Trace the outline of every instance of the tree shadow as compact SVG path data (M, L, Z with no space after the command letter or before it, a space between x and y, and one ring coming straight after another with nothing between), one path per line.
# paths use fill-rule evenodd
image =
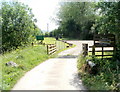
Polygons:
M76 74L72 75L74 76L74 78L70 80L70 85L74 86L75 87L79 90L84 90L82 91L88 92L87 88L83 85L82 80L80 78L80 74L79 76L77 72Z
M56 58L78 58L78 55L65 55L63 56L59 56Z

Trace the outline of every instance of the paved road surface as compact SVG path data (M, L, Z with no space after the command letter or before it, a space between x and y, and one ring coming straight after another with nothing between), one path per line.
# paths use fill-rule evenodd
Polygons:
M81 53L82 45L80 44L85 43L89 43L87 44L91 45L94 43L91 41L69 41L67 42L72 43L76 45L76 47L70 49L59 53L59 57L51 59L48 60L37 66L30 71L25 74L17 83L12 90L85 90L85 89L81 81L78 76L77 67L77 56Z

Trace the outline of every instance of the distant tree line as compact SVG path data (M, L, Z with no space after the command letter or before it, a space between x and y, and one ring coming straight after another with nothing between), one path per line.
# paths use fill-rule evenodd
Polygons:
M37 22L36 18L35 20L33 13L32 15L32 11L28 6L18 2L2 2L2 5L0 9L0 14L3 16L0 16L0 21L2 25L2 27L0 31L2 31L2 52L9 51L13 49L15 49L19 47L20 46L24 46L31 43L33 41L34 41L36 35L42 34L42 32L35 24L35 22Z

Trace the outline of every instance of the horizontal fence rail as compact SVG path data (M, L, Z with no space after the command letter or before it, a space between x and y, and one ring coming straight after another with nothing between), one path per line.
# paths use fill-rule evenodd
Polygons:
M113 54L116 50L115 47L116 49L115 44L115 36L112 34L105 34L107 35L101 34L97 34L95 35L94 36L94 45L93 46L89 46L89 48L92 48L92 51L88 51L88 52L92 52L92 55L97 56L101 56L103 58L106 56L113 56ZM100 52L101 52L101 55L98 55L95 53ZM104 54L105 51L105 53L108 52L108 54L109 55ZM112 53L112 55L110 54L109 53Z
M55 44L47 44L47 54L52 54L56 52L57 51L56 46Z
M82 48L83 52L82 52L84 57L88 55L89 56L103 57L102 58L102 59L105 58L110 58L114 56L114 53L116 53L115 38L116 37L112 34L105 34L107 35L101 34L96 34L98 35L94 35L94 42L93 46L88 46L88 43L84 43L82 44Z

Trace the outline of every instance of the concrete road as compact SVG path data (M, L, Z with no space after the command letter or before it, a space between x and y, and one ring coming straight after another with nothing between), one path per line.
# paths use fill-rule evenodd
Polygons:
M50 59L42 63L31 70L24 75L17 83L13 88L12 90L86 90L78 76L77 67L77 56L81 53L82 47L82 43L89 43L87 44L92 45L93 43L93 41L68 41L68 42L76 45L76 47L66 50L58 54L60 55L56 58Z

